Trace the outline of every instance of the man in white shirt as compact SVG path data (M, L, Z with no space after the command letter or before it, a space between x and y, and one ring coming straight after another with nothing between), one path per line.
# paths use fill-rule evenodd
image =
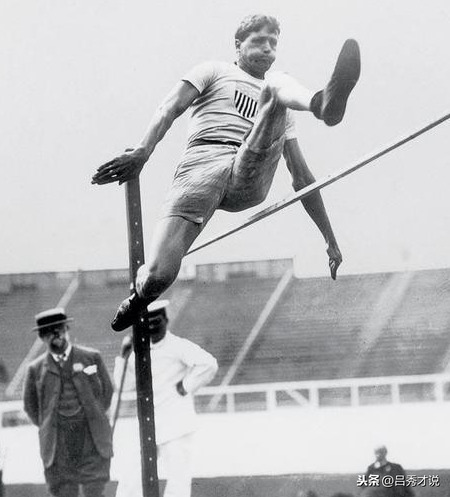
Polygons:
M133 324L148 304L158 298L173 282L177 276L183 257L216 210L241 211L261 203L266 197L282 154L293 179L293 188L297 191L314 182L315 178L307 166L295 135L291 113L295 111L308 111L331 127L338 124L344 116L348 98L360 75L360 57L358 44L353 40L347 40L344 44L329 82L321 91L311 92L285 73L267 73L275 60L280 29L278 21L271 16L253 15L244 19L235 33L236 63L212 62L201 64L188 72L172 90L157 110L142 141L135 147L98 168L92 179L92 184L121 183L137 177L158 144L177 118L187 110L191 109L188 144L186 151L176 171L173 184L154 234L147 263L139 268L135 292L121 303L111 324L114 331L121 331ZM320 194L316 192L302 201L304 207L319 229L326 242L331 276L334 280L342 257Z
M164 462L167 482L164 497L189 497L191 490L191 456L193 441L193 435L196 429L196 414L192 395L199 389L213 380L218 368L217 360L209 353L191 341L174 335L167 329L168 321L166 310L169 301L156 301L149 305L144 318L149 330L151 342L151 358L156 436L158 455ZM126 374L123 386L124 390L135 390L135 362L131 336L127 335L122 342L121 357L116 358L114 377L116 385L120 384L126 357L128 357ZM127 481L120 481L117 495L126 497L131 490L134 496L138 490L139 478L132 478L128 475Z

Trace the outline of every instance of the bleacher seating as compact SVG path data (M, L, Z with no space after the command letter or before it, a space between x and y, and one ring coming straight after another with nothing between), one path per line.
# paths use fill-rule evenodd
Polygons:
M108 370L112 373L114 365L114 357L120 352L120 345L124 335L112 331L109 324L118 304L129 294L128 284L100 285L87 285L82 282L76 293L67 307L68 314L74 317L74 321L71 325L71 337L73 342L88 346L100 350Z
M296 280L279 305L236 379L236 383L262 383L267 382L345 378L349 363L360 353L362 331L370 318L380 296L391 279L392 274L373 274L341 277L334 283L328 278ZM366 353L361 368L351 375L369 377L432 373L442 371L450 345L450 308L446 304L450 297L449 270L417 271L394 315L381 330L377 340Z
M278 282L278 278L266 278L256 280L250 277L236 277L226 281L202 282L193 282L191 296L172 328L175 333L192 340L216 356L220 365L220 369L214 380L213 384L219 383L227 369L231 364Z
M367 326L386 305L381 298L395 279L395 273L340 276L334 283L329 277L300 279L293 278L262 330L232 383L244 384L344 378L350 376L389 376L440 372L448 365L450 344L450 309L447 304L450 296L450 269L417 271L409 281L398 303L386 310L386 319L381 321L372 343L366 342ZM220 369L213 384L219 384L279 282L281 277L262 277L234 274L230 277L209 281L202 279L179 281L163 296L172 299L169 314L171 318L170 328L178 335L189 338L208 350L218 358ZM81 274L78 288L67 306L68 314L76 318L71 325L73 341L100 349L111 374L124 334L110 331L109 323L117 305L128 293L127 275L112 278L102 271ZM75 273L64 278L48 277L45 285L16 286L0 293L0 343L1 357L12 377L33 343L35 336L28 331L34 326L34 315L41 310L56 305L73 277Z
M367 275L363 276L343 276L334 281L328 278L295 279L274 312L270 321L264 329L258 342L249 355L237 379L238 383L263 383L269 381L292 381L326 379L336 378L346 361L355 353L358 336L362 325L368 317L371 308L386 279L386 275Z
M449 270L417 271L414 278L399 307L387 325L367 356L363 366L359 371L359 376L383 376L386 370L390 375L411 374L424 374L445 369L448 359L447 355L450 345L450 291Z
M30 285L11 284L7 290L0 293L0 358L6 369L11 380L36 338L36 334L30 332L35 325L34 315L42 310L55 306L63 294L68 282L64 279L55 279L54 284L41 287ZM21 393L19 388L17 395Z

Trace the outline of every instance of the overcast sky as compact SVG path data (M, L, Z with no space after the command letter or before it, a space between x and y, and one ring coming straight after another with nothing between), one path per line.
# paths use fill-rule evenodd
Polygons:
M234 60L234 31L242 16L260 11L279 17L282 27L276 68L286 70L314 91L326 84L343 41L351 36L359 41L362 55L362 77L352 96L344 122L332 129L304 113L297 113L297 130L302 150L317 179L336 170L450 111L449 83L450 79L450 5L448 0L310 0L171 1L167 0L2 0L0 20L0 155L2 174L0 186L0 273L125 267L128 263L124 189L115 185L91 186L90 178L96 167L140 139L156 106L170 88L193 65L206 59ZM449 123L445 124L322 192L344 257L341 274L450 266ZM251 228L190 257L188 262L211 262L300 256L300 267L306 276L327 273L327 257L321 236L298 203ZM186 117L179 118L146 166L141 179L145 237L149 239L186 138ZM291 193L290 178L282 162L266 204L241 214L218 213L202 235L204 239L236 224L257 210Z

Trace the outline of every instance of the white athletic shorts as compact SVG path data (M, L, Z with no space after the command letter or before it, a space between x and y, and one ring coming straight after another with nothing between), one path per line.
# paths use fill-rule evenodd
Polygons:
M245 141L239 148L237 145L212 143L189 146L176 170L171 189L163 205L162 217L179 216L198 224L205 225L217 209L232 211L241 211L261 203L265 198L272 182L274 174L284 146L284 135L269 148L262 151L251 151Z

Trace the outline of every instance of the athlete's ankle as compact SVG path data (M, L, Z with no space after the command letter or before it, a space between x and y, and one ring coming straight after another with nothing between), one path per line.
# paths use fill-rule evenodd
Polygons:
M311 100L309 107L309 109L313 114L316 118L320 119L321 117L323 94L323 90L320 90L314 94Z

